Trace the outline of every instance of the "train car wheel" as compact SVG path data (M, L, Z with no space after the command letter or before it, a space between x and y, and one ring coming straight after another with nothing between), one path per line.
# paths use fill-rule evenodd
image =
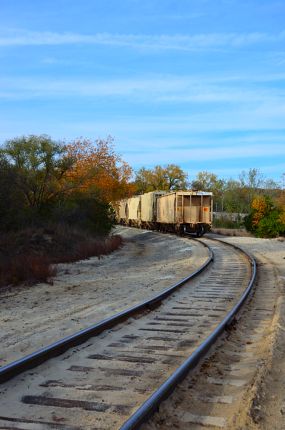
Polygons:
M205 231L204 227L203 225L199 225L197 228L196 236L198 237L202 237L204 235Z

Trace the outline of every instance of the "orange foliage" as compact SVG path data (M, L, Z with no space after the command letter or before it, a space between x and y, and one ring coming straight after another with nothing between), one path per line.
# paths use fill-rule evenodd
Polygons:
M263 196L259 196L254 198L251 205L253 209L255 209L256 212L253 214L252 221L253 226L257 226L260 221L264 216L268 208L268 205L265 198Z
M107 202L115 201L130 195L134 192L133 187L129 182L132 174L132 168L118 156L114 151L112 138L109 137L105 140L98 140L94 142L86 139L78 140L71 144L67 145L67 150L68 156L76 160L69 172L69 179L74 183L76 188L81 192L88 193L98 193L101 199Z
M259 212L265 213L267 208L267 203L264 197L262 196L258 196L260 197L255 197L252 202L252 208L258 211Z

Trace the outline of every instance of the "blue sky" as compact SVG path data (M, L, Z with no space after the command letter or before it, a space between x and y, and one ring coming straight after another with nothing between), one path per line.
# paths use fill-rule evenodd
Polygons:
M173 163L180 165L192 180L198 171L207 170L225 178L237 178L242 169L257 168L267 177L279 181L285 169L285 0L80 0L0 0L0 142L15 136L31 134L47 134L56 139L72 140L81 136L92 139L114 136L116 150L135 169Z

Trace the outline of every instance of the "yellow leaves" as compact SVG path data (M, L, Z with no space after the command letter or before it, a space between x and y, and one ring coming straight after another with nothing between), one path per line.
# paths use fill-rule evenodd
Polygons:
M252 208L256 210L258 212L263 214L266 212L267 208L267 204L266 199L262 196L257 196L259 197L255 197L252 202Z
M285 208L284 208L279 217L279 222L280 220L281 224L285 225Z
M254 198L251 205L255 212L252 217L252 222L253 226L257 226L266 213L268 209L268 202L267 202L265 197L263 196L259 196Z

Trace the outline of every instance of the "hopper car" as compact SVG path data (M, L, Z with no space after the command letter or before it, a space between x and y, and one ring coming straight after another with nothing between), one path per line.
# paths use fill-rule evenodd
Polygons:
M171 192L159 191L154 191L119 201L116 206L116 214L117 222L123 225L133 226L143 228L154 229L161 231L176 232L181 234L186 233L195 233L198 237L210 230L212 222L213 204L213 200L212 193L193 190L188 191L175 191Z

